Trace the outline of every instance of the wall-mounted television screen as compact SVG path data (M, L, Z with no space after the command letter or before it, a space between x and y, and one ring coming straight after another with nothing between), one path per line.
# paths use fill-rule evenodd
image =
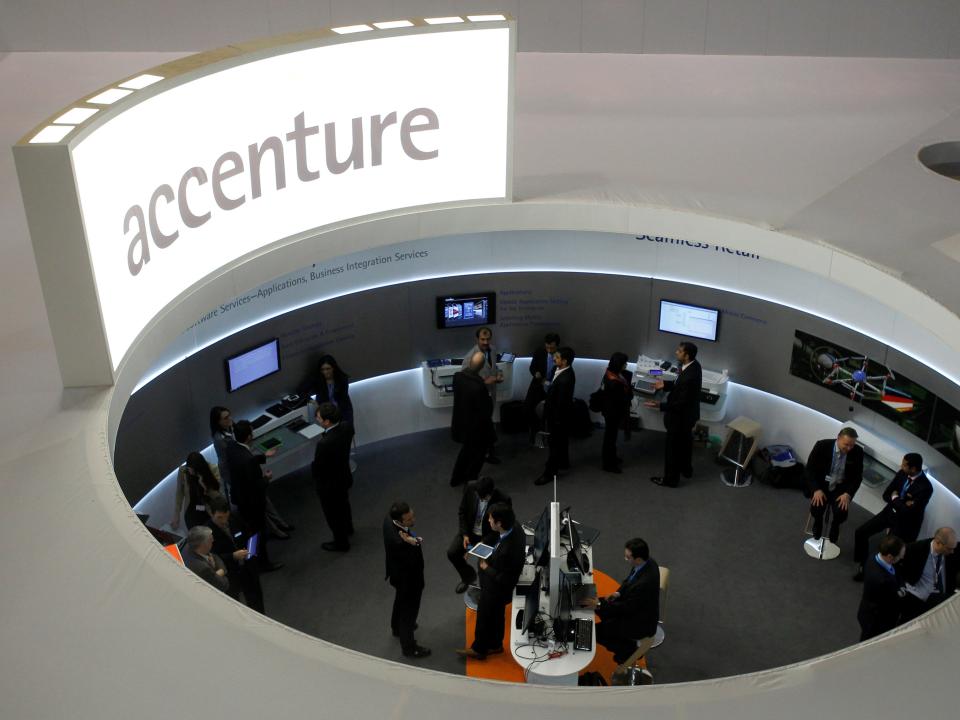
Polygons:
M466 295L437 297L436 301L437 321L437 328L442 329L482 325L495 323L496 313L495 293L490 292Z
M225 366L228 392L233 392L260 379L280 371L279 340L275 338L266 342L226 359Z
M676 302L668 300L660 300L659 331L716 342L720 310L715 308L710 308Z

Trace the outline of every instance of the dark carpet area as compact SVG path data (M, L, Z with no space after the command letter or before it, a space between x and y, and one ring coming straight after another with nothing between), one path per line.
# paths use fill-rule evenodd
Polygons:
M869 515L854 506L840 537L841 558L825 563L808 558L802 549L807 503L799 491L774 489L758 484L738 490L723 486L711 452L695 449L695 477L677 489L656 487L646 479L660 471L663 435L645 430L622 445L624 475L613 475L600 471L600 433L571 443L572 469L561 476L559 502L573 507L574 517L603 531L594 548L594 566L620 580L626 573L622 541L637 535L648 541L653 557L673 573L664 614L667 641L648 655L657 683L690 681L756 671L800 661L856 643L860 632L855 616L862 586L851 582L853 529ZM445 429L411 435L358 448L352 501L356 531L351 550L345 554L325 552L319 545L330 538L308 470L278 479L271 487L272 501L297 529L290 541L271 543L272 558L286 564L282 570L262 576L267 613L285 624L333 643L406 663L388 625L394 590L385 582L381 524L392 500L404 499L412 505L424 543L426 588L419 620L418 642L434 650L430 658L409 662L440 671L464 675L464 662L452 652L464 644L464 609L462 597L453 593L458 577L446 559L445 550L456 531L460 489L449 487L449 476L458 449ZM501 436L498 451L504 464L484 468L512 497L520 520L536 516L552 496L552 486L536 487L531 482L539 473L547 452L528 446L525 434Z

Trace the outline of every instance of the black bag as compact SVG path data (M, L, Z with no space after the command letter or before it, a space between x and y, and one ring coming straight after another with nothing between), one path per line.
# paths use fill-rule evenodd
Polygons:
M502 404L500 408L500 428L503 433L510 434L523 432L527 430L527 419L525 407L523 401L509 401Z
M574 399L571 412L571 417L570 434L572 437L583 438L588 437L592 434L593 426L587 403L580 399Z
M578 686L606 686L609 684L600 672L591 671L584 673L578 677Z
M590 411L597 413L602 413L605 405L603 389L600 387L589 396L589 401L588 406Z

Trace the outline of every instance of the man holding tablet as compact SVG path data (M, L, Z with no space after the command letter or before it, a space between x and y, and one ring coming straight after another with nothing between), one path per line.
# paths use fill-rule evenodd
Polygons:
M452 540L447 552L447 557L460 576L460 580L454 592L461 594L478 579L476 572L467 560L465 555L469 548L480 542L484 535L489 536L491 531L486 522L488 508L497 503L512 504L509 496L497 489L492 478L484 476L476 482L468 484L464 491L459 508L459 532Z
M490 654L503 653L505 609L512 599L513 593L522 571L526 552L526 541L524 531L517 522L512 507L503 503L498 503L491 506L488 512L489 525L498 536L489 557L480 560L480 597L477 609L475 639L470 647L456 649L457 655L482 660Z

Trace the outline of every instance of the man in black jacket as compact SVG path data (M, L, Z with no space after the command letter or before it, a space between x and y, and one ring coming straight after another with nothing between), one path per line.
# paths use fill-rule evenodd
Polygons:
M807 460L806 479L808 496L811 497L810 512L814 520L812 531L814 538L818 540L822 537L825 511L829 505L833 517L828 537L831 543L837 544L841 524L847 519L849 506L862 481L864 452L862 448L855 444L858 436L854 428L846 427L841 429L836 439L826 439L816 442Z
M864 573L865 577L863 593L857 616L861 629L861 641L867 640L896 627L900 609L900 595L901 585L894 566L904 557L905 546L903 541L895 535L887 535L881 541L878 554L866 562Z
M489 655L503 652L505 608L512 601L513 593L523 568L526 551L525 533L517 522L512 507L502 503L492 505L488 511L489 525L497 535L494 551L486 560L480 560L480 596L477 609L475 639L470 647L457 649L459 655L481 660Z
M456 486L477 479L488 450L496 437L492 418L493 410L493 401L485 383L479 373L486 361L483 352L475 352L469 359L467 368L456 373L453 380L454 402L451 429L453 440L462 444L453 470L449 485Z
M197 525L189 529L186 541L182 548L181 554L185 566L207 582L223 592L228 592L229 582L226 569L222 560L212 552L213 542L212 531L206 525Z
M560 337L557 333L547 333L544 338L543 346L533 351L529 371L532 377L524 401L525 412L527 417L531 444L535 439L536 435L542 424L536 413L537 405L546 399L545 383L552 382L556 367L554 360L554 355L559 347Z
M601 622L596 626L597 642L613 652L615 662L622 664L636 651L636 641L656 634L659 618L659 595L660 589L659 568L656 562L649 557L649 549L647 543L639 537L626 541L624 548L624 558L631 568L630 574L613 594L601 599L586 601L586 606L593 606Z
M542 474L534 480L534 484L542 485L552 482L559 470L569 468L569 440L570 428L573 418L573 408L576 378L572 365L575 358L574 350L569 347L562 347L554 355L555 366L554 377L547 391L544 407L544 419L549 436L549 454Z
M901 565L901 577L905 584L905 592L901 605L901 622L906 622L924 613L952 595L956 588L957 567L954 552L957 546L957 534L951 527L941 527L935 533L933 537L908 544Z
M246 604L253 609L265 615L262 589L256 564L248 559L247 545L250 538L239 519L231 516L229 503L224 496L216 496L211 499L207 508L210 518L207 524L213 532L213 543L212 552L221 558L226 569L229 586L227 593L237 600L242 592Z
M404 657L421 658L430 655L430 650L417 644L414 636L424 584L424 568L422 548L422 538L418 537L413 529L415 522L414 512L406 502L396 501L391 507L383 525L383 533L386 563L386 578L395 589L395 596L391 618L391 628L394 636L399 637Z
M675 352L675 356L680 366L676 381L657 380L654 384L655 388L669 393L665 401L646 401L645 406L661 410L664 414L664 425L666 430L664 471L662 476L654 476L649 479L655 484L668 487L678 487L680 474L689 479L692 475L692 431L700 417L700 398L702 382L702 369L696 358L698 351L696 344L684 341L680 343Z
M353 482L350 466L350 452L354 431L349 423L342 420L339 408L332 403L322 403L316 411L317 422L323 427L324 431L316 446L314 459L311 468L325 518L333 534L333 541L321 543L323 550L344 552L349 550L349 536L353 530L352 514L349 498L349 491Z
M466 552L468 548L480 542L492 532L487 523L487 509L494 504L501 503L511 505L510 497L495 487L494 480L490 477L483 477L474 483L470 483L465 487L459 509L459 531L452 540L447 552L448 558L459 574L460 580L454 592L460 594L466 591L467 587L475 582L477 577L476 572L466 559Z
M273 563L269 560L267 540L268 536L266 520L267 489L272 472L260 468L267 461L263 454L254 454L250 446L253 436L252 426L248 421L242 420L234 423L234 435L236 442L227 443L227 462L231 479L231 496L248 531L252 534L260 533L259 554L259 563L261 570L268 572L282 567L282 563Z
M864 576L864 563L867 557L869 538L879 532L887 530L907 543L917 540L923 520L924 512L933 492L932 485L922 470L923 460L919 453L908 453L902 460L901 467L883 493L882 497L886 505L882 510L857 528L855 534L854 562L859 566L853 580L862 581Z

